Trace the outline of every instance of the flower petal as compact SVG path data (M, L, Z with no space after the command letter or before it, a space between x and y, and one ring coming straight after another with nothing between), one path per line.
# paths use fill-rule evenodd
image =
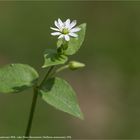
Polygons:
M54 21L55 26L58 28L60 28L58 22L56 21Z
M70 28L70 19L67 19L65 23L66 27L69 28Z
M59 32L55 32L51 33L51 35L56 36L62 34Z
M59 39L64 37L64 35L62 34L57 38Z
M73 37L78 37L78 35L74 33L73 34L72 32L68 34Z
M56 31L61 31L57 28L49 27L53 30Z
M71 28L70 32L77 32L81 30L81 28L77 27L72 29Z
M70 25L70 29L74 27L77 23L77 21L75 20L73 20Z
M69 41L70 39L69 35L66 35L64 36L66 41Z
M59 26L61 29L64 25L64 24L59 17L58 22Z

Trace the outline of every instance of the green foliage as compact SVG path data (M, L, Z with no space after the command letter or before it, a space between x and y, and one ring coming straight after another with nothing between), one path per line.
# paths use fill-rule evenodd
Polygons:
M68 55L72 55L76 53L80 48L84 40L85 36L86 27L86 23L82 23L84 24L79 25L79 29L80 27L81 29L78 33L77 32L78 36L77 38L71 38L67 45L68 45L67 49L65 50L65 54Z
M68 113L77 117L81 119L83 119L83 115L80 110L79 105L78 105L75 93L71 86L64 80L59 78L52 78L45 81L45 82L42 86L40 90L39 90L41 94L43 100L47 102L49 104L60 110Z
M7 65L1 68L0 69L0 92L5 93L10 93L19 92L25 89L33 86L36 82L39 76L38 75L38 74L31 66L23 64L10 64L12 65Z
M45 61L43 66L41 67L45 68L51 66L62 64L63 64L68 60L67 56L66 56L62 54L57 53L57 51L53 49L47 49L44 55L44 59Z

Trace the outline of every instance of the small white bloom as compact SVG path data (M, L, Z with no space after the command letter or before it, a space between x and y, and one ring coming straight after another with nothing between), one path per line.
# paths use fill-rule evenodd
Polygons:
M79 27L75 27L76 23L77 24L76 20L75 20L71 22L70 19L68 19L64 22L62 22L62 21L59 17L58 21L54 21L54 23L57 28L50 27L51 29L55 31L56 32L51 33L51 35L56 36L58 36L58 39L63 38L67 41L71 40L70 39L70 37L77 37L79 36L75 33L81 30Z

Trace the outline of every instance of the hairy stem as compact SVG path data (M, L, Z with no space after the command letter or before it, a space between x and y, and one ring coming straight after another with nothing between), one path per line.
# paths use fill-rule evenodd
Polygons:
M42 87L42 85L47 79L54 67L53 65L52 68L51 66L44 78L39 86L35 85L33 89L34 93L32 101L31 109L30 112L27 126L25 134L25 136L24 140L28 140L29 138L32 126L32 123L34 115L36 105L38 94L38 89L41 85Z

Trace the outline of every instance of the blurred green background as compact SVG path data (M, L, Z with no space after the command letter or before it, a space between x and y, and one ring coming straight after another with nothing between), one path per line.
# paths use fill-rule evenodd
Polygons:
M50 35L51 31L49 26L53 26L54 19L60 18L64 20L68 18L72 19L77 19L78 24L85 22L87 23L87 29L85 41L80 51L69 59L73 60L75 59L85 63L86 63L86 68L74 72L66 71L60 74L59 75L71 83L77 94L80 106L85 115L85 121L80 120L57 110L47 104L39 98L34 118L32 131L31 135L40 136L40 135L63 136L72 136L73 139L93 139L102 138L106 139L113 138L122 139L124 138L129 139L140 138L140 54L140 2L85 2L59 2L7 2L1 2L0 3L0 67L8 63L15 63L17 62L29 64L41 72L40 66L43 64L43 57L42 55L46 47L55 47L56 38ZM24 135L30 108L32 96L32 90L28 90L18 94L0 94L0 136L18 135Z

